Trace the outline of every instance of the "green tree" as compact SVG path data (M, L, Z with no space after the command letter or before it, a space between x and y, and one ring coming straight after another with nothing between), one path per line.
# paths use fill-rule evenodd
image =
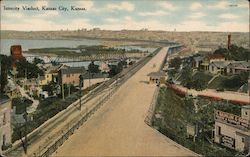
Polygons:
M100 72L99 67L99 65L96 65L93 60L88 66L88 71L91 73L99 73Z
M18 60L16 64L18 73L17 76L18 77L23 77L27 76L28 79L32 78L36 78L39 76L37 75L43 76L44 74L45 73L34 64L33 63L29 63L25 58L23 59Z
M243 61L248 61L250 58L250 52L249 50L242 47L238 47L237 45L231 45L230 49L229 50L225 48L220 48L216 50L215 50L214 54L220 54L225 55L226 59L230 60Z
M248 78L249 74L248 72L243 72L238 75L236 75L229 79L224 80L222 83L225 88L233 89L234 88L238 88L244 84L247 83Z
M1 85L0 92L3 93L6 85L7 85L8 81L7 76L9 71L11 70L12 60L10 56L2 55L0 55L0 59L1 65L0 64L1 68L0 66L1 70L1 75L0 80L1 84L0 82Z
M183 77L182 85L186 86L187 88L191 88L192 84L192 68L189 66L187 66L183 68L182 73L181 75L186 77Z
M110 70L109 73L109 77L112 77L119 73L123 70L123 61L121 61L116 65L109 65Z
M58 84L57 86L57 83L56 83L52 81L46 85L42 87L43 89L43 91L47 91L48 93L48 95L52 95L56 92Z
M169 67L174 67L177 71L179 69L182 62L181 58L179 57L177 57L171 60L170 61Z
M197 78L193 79L195 80L192 79L191 87L197 90L202 90L206 88L207 86L206 81L204 77L199 77Z

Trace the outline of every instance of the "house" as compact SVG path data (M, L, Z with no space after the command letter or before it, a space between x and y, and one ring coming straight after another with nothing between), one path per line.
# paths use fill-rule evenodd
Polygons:
M67 69L68 67L68 66L61 64L60 65L52 66L50 66L45 69L44 76L40 76L38 79L40 87L41 86L46 85L52 81L57 82L58 80L58 73L60 69Z
M166 74L164 72L160 71L158 72L152 72L148 74L149 78L149 83L164 84L166 81Z
M220 54L210 54L206 56L203 60L201 65L202 67L201 68L206 71L210 70L209 69L209 64L212 62L225 61L225 56Z
M228 64L227 68L226 72L227 70L227 74L232 75L236 74L240 74L242 72L250 72L250 62L242 61L233 61L235 62L230 62L232 63Z
M65 84L71 84L75 86L79 86L79 76L86 73L87 72L84 67L70 67L66 69L60 69L58 73L58 77L59 83L60 85Z
M235 115L230 113L224 112L217 110L215 110L215 121L214 138L214 142L236 150L242 152L246 152L246 153L250 151L250 107L249 105L247 106L243 106L241 110L241 116Z
M209 72L213 74L223 74L221 75L226 74L227 66L229 63L225 61L213 61L215 62L211 62L209 65Z
M104 75L106 74L99 73L91 74L87 72L88 73L83 74L83 89L90 87L92 85L103 82L104 81L109 80L108 75L109 74Z
M7 148L7 147L11 145L11 137L12 133L11 124L11 105L12 105L11 101L8 96L0 95L0 156L2 155L2 151Z
M197 69L201 66L202 62L205 57L203 56L197 56L193 58L192 63L192 67Z
M102 61L99 65L99 70L102 72L109 72L110 69L107 63L103 62Z

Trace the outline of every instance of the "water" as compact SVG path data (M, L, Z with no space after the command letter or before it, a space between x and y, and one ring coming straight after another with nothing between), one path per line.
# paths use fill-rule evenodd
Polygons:
M68 40L57 40L51 39L53 40L40 40L22 39L1 39L0 42L0 54L10 55L10 49L11 45L22 45L22 49L23 51L27 51L28 49L37 48L45 48L66 47L75 48L80 45L85 45L89 46L94 45L99 45L100 43L100 41L96 40L80 39L82 40L76 39L75 41L74 39Z
M50 40L28 39L1 39L0 42L0 54L9 55L10 55L10 49L11 45L21 45L23 51L27 51L28 49L39 48L49 48L62 47L75 48L80 45L92 46L93 45L99 45L102 43L98 40L81 39L61 40L52 39ZM152 52L157 48L145 48L138 46L118 46L114 48L130 50L133 49L144 51ZM88 66L90 62L88 61L84 61L86 62L81 62L63 63L66 65L77 67L82 66L86 67ZM42 59L46 62L50 61L51 59L54 60L54 57L49 58L45 56L42 57L37 54L32 54L32 56L37 56L37 57ZM34 58L30 58L30 63L33 59ZM100 62L94 62L97 64ZM29 55L31 54L26 54Z

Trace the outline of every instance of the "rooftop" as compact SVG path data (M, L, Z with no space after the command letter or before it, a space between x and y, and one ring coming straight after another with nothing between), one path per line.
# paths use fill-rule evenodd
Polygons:
M218 54L209 54L208 57L208 59L224 59L226 57L224 55Z
M1 94L0 97L0 105L1 105L9 101L10 100L8 96L4 95Z
M221 68L225 68L229 63L224 61L218 61L210 63L213 64L217 67Z
M86 71L84 67L70 67L66 69L61 69L60 72L61 70L61 74L74 74L85 73Z

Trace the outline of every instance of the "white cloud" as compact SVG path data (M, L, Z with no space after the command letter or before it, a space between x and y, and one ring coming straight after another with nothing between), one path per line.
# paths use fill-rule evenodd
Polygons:
M227 1L218 1L217 3L212 5L208 5L207 8L212 9L228 9L230 5L231 4Z
M191 4L190 9L191 10L196 11L194 10L198 10L202 8L202 4L198 2L195 2Z
M174 11L178 9L178 7L174 6L172 3L168 2L162 2L158 3L158 6L171 11Z
M118 22L120 20L113 18L106 18L105 20L111 23Z
M219 15L219 18L226 19L235 19L239 18L239 16L231 13L227 13Z
M128 21L132 20L132 17L128 16L125 16L124 19Z
M201 12L194 12L196 13L192 13L190 16L190 18L195 19L197 19L205 16L205 14Z
M87 9L88 10L93 8L94 4L95 3L91 0L85 0L78 2L79 7L83 7Z
M95 27L91 25L90 25L88 20L86 19L77 19L73 20L69 23L63 24L59 24L55 22L49 21L45 19L42 19L32 18L32 20L28 19L24 19L23 21L19 23L15 23L3 22L1 24L2 29L5 30L20 30L25 31L29 30L33 31L40 30L59 30L64 29L75 30L79 28L87 28L89 29Z
M59 15L59 12L57 11L47 11L38 15L34 15L33 17L38 18L48 18L55 17Z
M48 1L46 0L37 0L37 2L35 2L35 6L40 6L38 7L43 6L48 6Z
M243 2L238 4L237 6L241 8L248 9L249 7L249 2L245 1L243 1Z
M134 10L135 8L133 4L129 2L122 2L118 4L109 4L107 5L107 9L111 11L118 10L123 10L130 11L130 12Z
M160 10L153 12L140 12L139 15L142 16L159 16L168 15L168 13L164 11Z

